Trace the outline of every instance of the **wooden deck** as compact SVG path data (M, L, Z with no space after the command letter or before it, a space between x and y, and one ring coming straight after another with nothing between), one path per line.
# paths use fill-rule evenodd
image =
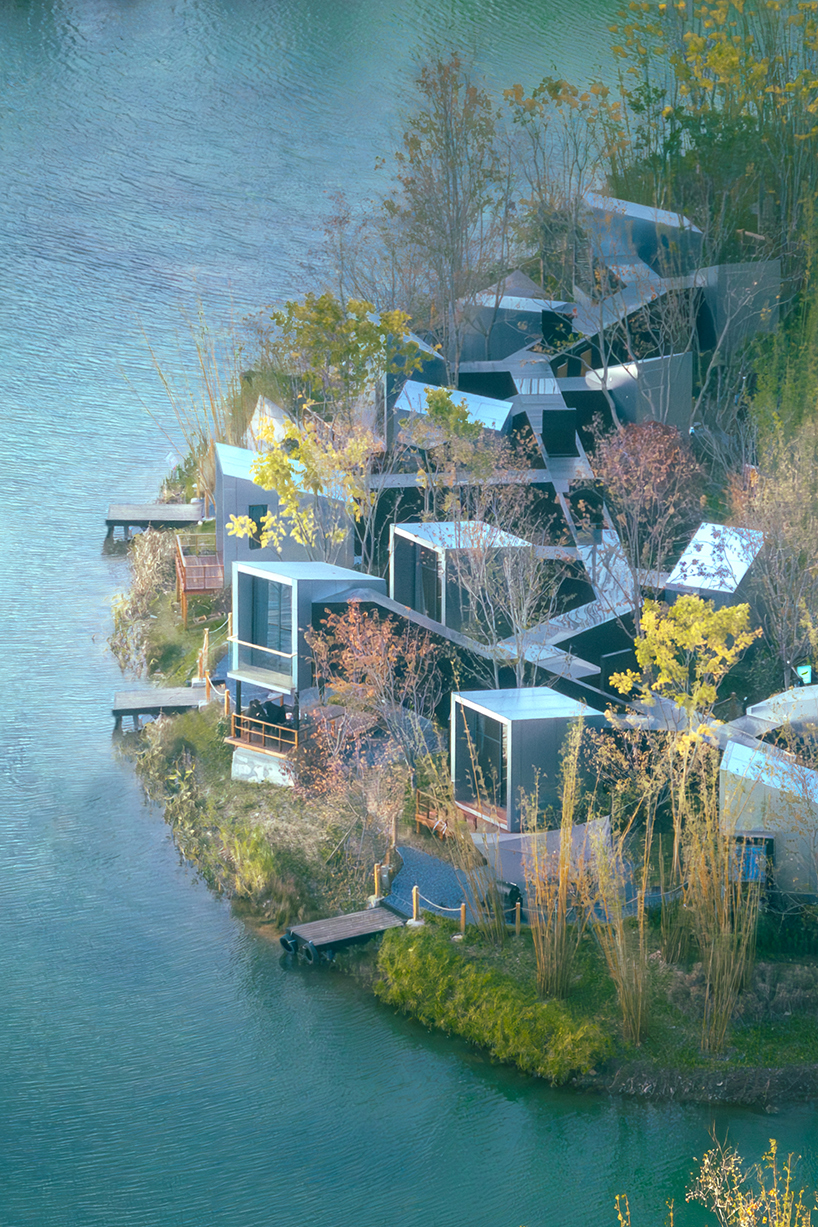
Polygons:
M205 687L166 688L162 689L146 687L140 690L116 693L111 711L116 721L115 728L120 729L123 716L132 716L138 727L138 718L142 715L157 716L163 714L174 714L197 708L205 699Z
M182 528L198 524L202 519L204 510L202 501L187 504L113 504L108 507L108 512L105 520L108 538L113 538L114 527L122 527L127 540L131 528Z
M331 950L342 948L347 945L364 941L391 928L402 927L405 922L403 918L385 907L380 906L366 910L294 926L288 929L280 939L282 945L290 954L303 949L308 961L314 961L323 951L325 955Z

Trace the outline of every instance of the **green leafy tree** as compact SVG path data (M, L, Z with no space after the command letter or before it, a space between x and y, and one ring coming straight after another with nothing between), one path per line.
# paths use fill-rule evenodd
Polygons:
M309 292L302 301L289 301L269 314L275 329L265 337L265 359L288 378L291 389L291 407L299 417L304 409L314 410L327 420L339 419L350 426L359 416L362 398L372 397L373 390L385 373L410 372L417 366L418 346L408 338L408 315L400 310L384 311L377 316L372 302L355 299L342 301L326 291L319 296Z

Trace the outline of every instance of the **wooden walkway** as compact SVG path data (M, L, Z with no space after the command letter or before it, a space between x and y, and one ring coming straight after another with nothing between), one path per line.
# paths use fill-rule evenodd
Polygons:
M140 715L157 716L163 714L174 714L197 708L205 699L205 687L189 687L156 689L147 687L140 690L125 692L116 692L111 712L116 720L115 728L120 730L123 716L133 716L136 728Z
M405 919L382 905L366 910L290 927L280 939L281 944L289 954L302 950L308 962L316 962L322 956L331 958L331 951L352 944L364 941L391 928L404 926Z
M198 524L203 518L203 501L187 504L111 504L106 517L107 537L112 539L115 527L122 527L127 540L131 528L180 528Z

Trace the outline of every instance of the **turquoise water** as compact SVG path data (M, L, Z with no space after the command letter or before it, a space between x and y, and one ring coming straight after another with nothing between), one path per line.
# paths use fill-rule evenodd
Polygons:
M713 1121L706 1109L600 1101L551 1091L390 1013L342 978L283 968L276 948L250 932L180 864L159 813L144 805L129 768L112 758L110 699L121 678L105 648L111 594L127 580L123 562L100 554L106 503L154 495L174 442L171 416L146 352L143 329L170 369L189 361L179 307L194 311L197 292L217 322L303 288L329 193L341 187L358 199L376 186L375 157L388 150L405 90L402 73L414 49L435 33L476 49L497 87L552 70L581 75L601 59L610 7L597 0L577 4L404 2L385 7L367 0L193 2L162 0L6 0L0 18L0 398L4 451L0 475L0 611L4 645L0 724L0 1226L99 1224L366 1227L388 1221L404 1227L574 1227L613 1221L613 1194L629 1190L636 1223L660 1223L667 1199L678 1198ZM755 1157L770 1135L815 1159L814 1112L800 1107L772 1118L747 1112L719 1112L714 1123Z

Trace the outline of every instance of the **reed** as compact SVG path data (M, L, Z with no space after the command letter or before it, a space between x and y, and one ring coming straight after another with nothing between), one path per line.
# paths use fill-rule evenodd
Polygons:
M702 1050L718 1054L724 1049L730 1020L742 990L747 984L754 960L760 889L758 882L743 882L733 822L729 813L719 813L718 782L718 754L712 751L701 757L695 790L689 786L684 799L684 833L682 851L685 880L684 905L690 912L692 926L699 948L705 979L705 991L702 1027Z
M573 856L573 831L580 790L579 759L584 725L579 720L569 728L561 766L561 817L559 851L554 854L548 853L546 837L537 835L538 796L522 797L524 828L533 835L524 862L528 903L528 915L536 958L538 991L545 997L565 998L570 991L577 952L584 932L587 913L581 902L583 891L581 879L585 872L584 864Z
M143 333L150 358L171 407L184 443L183 448L164 428L141 397L143 407L175 450L182 452L195 463L199 493L213 497L215 486L215 442L240 445L248 428L259 394L251 380L242 380L242 370L245 360L245 347L233 322L222 332L217 332L207 320L200 298L193 315L181 312L188 340L183 346L180 338L177 373L172 375L160 360L148 337Z

